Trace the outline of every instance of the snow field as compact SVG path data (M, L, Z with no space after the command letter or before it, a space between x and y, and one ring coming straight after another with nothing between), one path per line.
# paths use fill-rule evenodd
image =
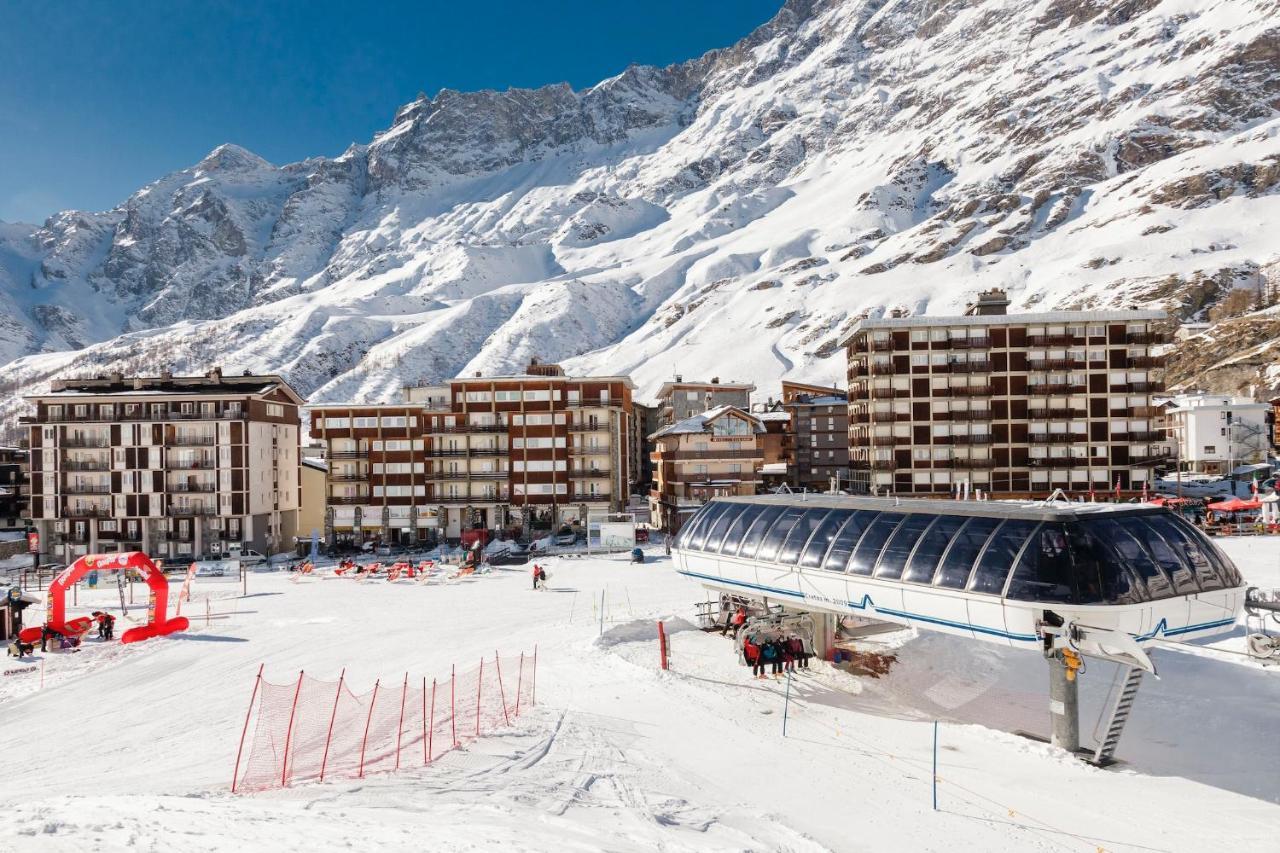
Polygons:
M0 827L0 849L54 851L181 847L192 850L400 849L623 850L1273 850L1280 819L1276 798L1248 792L1273 767L1277 674L1216 657L1159 652L1163 681L1145 683L1118 754L1131 765L1099 771L1034 741L976 724L1044 731L1048 718L1043 665L1034 655L925 634L893 643L898 660L883 679L856 678L820 662L792 682L787 738L780 736L785 682L751 680L723 638L698 632L685 621L705 592L673 572L655 548L644 566L616 558L546 559L552 589L534 593L528 569L516 566L435 587L254 573L245 599L234 582L196 580L186 634L128 646L90 642L79 655L46 655L44 690L31 675L0 679L0 737L10 746L0 792L11 813ZM535 646L539 647L537 706L505 732L449 753L431 767L242 796L228 793L236 746L258 664L269 681L286 682L302 669L316 678L335 679L343 667L354 691L368 690L376 679L420 678ZM1254 539L1222 542L1249 577L1264 580L1280 563L1276 547ZM941 719L939 812L931 810L932 720ZM673 670L657 670L656 618L668 622ZM1084 676L1086 709L1110 679L1092 670ZM81 610L109 605L115 589L81 594ZM1223 757L1217 779L1199 761ZM206 626L201 598L208 593L213 614Z

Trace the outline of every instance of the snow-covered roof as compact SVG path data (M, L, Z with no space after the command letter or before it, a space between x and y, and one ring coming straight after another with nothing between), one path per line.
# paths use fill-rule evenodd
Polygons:
M763 412L753 415L761 421L789 421L792 415L788 412Z
M846 405L849 401L846 396L836 395L826 395L824 396L803 396L783 403L784 406L821 405Z
M763 474L785 474L787 471L787 462L776 462L774 463L766 463L761 466L760 471Z
M757 388L752 382L706 382L684 381L674 382L663 382L657 393L658 400L669 396L678 389L722 391L753 391Z
M304 456L301 460L301 464L314 469L322 471L328 471L328 465L326 460L315 457L308 457Z
M754 415L732 405L722 405L682 420L661 429L649 436L650 441L668 435L691 434L706 432L713 421L728 413L733 412L749 421L757 434L765 431L759 415Z
M1004 326L1009 325L1065 323L1161 321L1168 318L1166 312L1155 310L1098 310L1094 311L1063 311L1023 314L993 315L943 315L935 316L923 315L895 318L864 319L858 322L839 343L843 346L862 332L878 329L902 329L922 327Z

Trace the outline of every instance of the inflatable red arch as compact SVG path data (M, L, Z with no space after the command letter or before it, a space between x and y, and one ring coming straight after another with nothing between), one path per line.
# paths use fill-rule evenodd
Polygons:
M126 630L121 637L121 643L130 643L187 629L189 623L186 617L178 616L171 619L167 616L169 585L163 573L144 553L135 551L111 554L89 555L80 558L56 577L48 589L46 624L52 629L61 631L66 627L65 596L67 589L91 571L119 571L134 570L140 573L150 588L150 600L148 610L148 624Z

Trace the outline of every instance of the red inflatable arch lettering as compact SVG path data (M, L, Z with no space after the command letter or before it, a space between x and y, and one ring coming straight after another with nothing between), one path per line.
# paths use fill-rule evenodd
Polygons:
M49 587L46 622L52 629L59 630L66 624L65 597L67 588L92 571L117 571L136 570L150 587L150 602L148 610L148 624L126 630L121 637L121 643L129 643L185 630L189 624L187 618L180 616L170 619L166 613L169 591L168 581L161 570L142 552L124 552L112 554L88 555L80 558L56 577Z

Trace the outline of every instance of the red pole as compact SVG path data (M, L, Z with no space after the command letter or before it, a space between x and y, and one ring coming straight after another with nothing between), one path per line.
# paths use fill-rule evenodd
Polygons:
M295 692L285 739L282 766L282 787L287 787L288 761L289 745L291 738L292 727L296 711L296 707L304 673L300 670L298 682Z
M327 733L325 746L322 759L319 780L323 783L327 761L327 756L329 752L332 733L345 675L345 668L341 671L335 698L335 700Z
M499 652L495 651L495 663L499 684L500 694L504 715L505 724L509 726L510 722L505 701L505 695L501 675Z
M477 688L476 717L476 737L480 737L480 716L481 698L483 674L483 657L480 663Z
M367 718L365 731L362 742L358 774L358 778L363 778L363 773L364 761L367 743L367 739L373 711L380 682L380 679L375 681L375 685Z
M535 645L533 655L532 683L531 690L531 704L536 706L536 682L537 656L538 648L536 643Z
M663 622L658 620L657 626L660 652L660 666L662 670L668 670L667 640Z
M395 769L398 770L400 765L401 744L404 718L404 711L407 695L407 685L408 673L406 672L402 689L402 700L397 733L397 748Z
M515 708L514 713L518 717L519 713L521 694L524 657L524 652L520 653L519 663L517 689Z
M253 706L261 679L261 677L265 664L261 664L258 672L256 676L249 706L246 713L246 717L238 750L231 789L235 794L238 777L238 769L240 765L241 755ZM42 660L42 674L43 672L43 658Z
M451 709L450 718L451 724L452 746L456 747L458 743L456 732L456 710L455 705L456 683L456 663L451 668Z
M430 763L433 748L434 720L434 712L436 693L436 682L433 678L431 692L431 707L425 748L426 750L426 763ZM424 678L424 702L425 700L425 676Z

